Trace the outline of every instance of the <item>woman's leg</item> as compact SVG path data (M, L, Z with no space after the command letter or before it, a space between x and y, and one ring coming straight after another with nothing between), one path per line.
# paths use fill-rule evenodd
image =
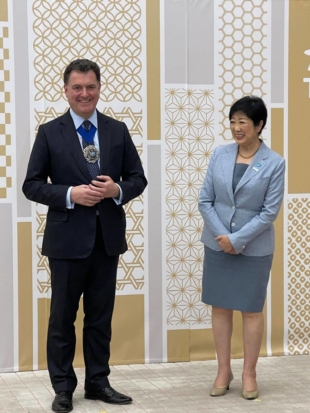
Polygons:
M218 387L225 386L228 382L231 375L231 366L230 362L231 350L231 341L233 322L233 312L234 311L212 306L212 330L214 339L218 362L218 373L214 383L214 387Z
M262 312L258 313L254 313L242 312L243 324L243 334L244 356L244 364L242 377L243 383L243 389L249 392L253 391L257 389L256 376L256 367L258 359L262 341L264 329L264 318Z

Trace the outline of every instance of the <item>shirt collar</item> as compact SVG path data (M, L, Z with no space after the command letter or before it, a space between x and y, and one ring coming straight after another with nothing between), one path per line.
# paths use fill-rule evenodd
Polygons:
M78 115L70 108L70 113L74 123L76 129L78 129L82 124L85 119L82 117ZM96 109L91 116L87 119L95 126L98 130L98 127L97 114Z

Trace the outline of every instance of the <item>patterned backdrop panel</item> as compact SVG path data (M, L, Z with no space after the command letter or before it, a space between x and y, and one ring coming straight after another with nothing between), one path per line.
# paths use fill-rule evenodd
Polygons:
M63 97L63 92L61 79L63 69L72 60L76 58L88 58L97 62L102 70L102 81L101 98L108 102L116 99L122 102L134 101L142 102L141 93L142 83L141 74L142 68L141 53L142 49L141 40L142 31L140 23L141 17L140 0L108 0L100 1L84 0L48 1L36 0L32 3L34 40L33 44L35 55L34 66L36 74L34 81L36 91L35 100L45 99L51 102L56 102Z
M12 161L11 132L12 134L11 125L11 88L11 77L9 64L10 54L9 45L10 41L9 36L9 30L7 26L0 26L0 199L4 199L8 197L8 189L12 187L12 172L11 167Z
M197 206L199 190L203 181L214 142L213 130L214 124L214 101L213 90L205 88L190 89L182 87L178 88L166 88L165 95L165 143L166 187L166 248L167 282L167 326L197 325L195 326L210 325L210 309L200 301L203 254L203 248L200 239L203 224Z
M218 45L219 78L220 82L219 88L220 112L220 129L224 139L228 140L233 139L226 124L226 120L229 112L229 108L234 101L245 95L253 94L264 98L266 94L267 52L267 0L244 1L242 0L223 0L219 2L219 18L218 22L219 26Z
M128 203L125 207L127 222L127 229L126 234L128 246L128 251L120 257L118 272L117 286L117 290L122 292L129 293L142 290L144 285L144 200L143 195ZM41 256L42 243L46 219L47 209L45 206L36 204L36 240L37 262L37 286L39 294L45 294L50 292L50 272L47 257ZM118 112L109 107L103 109L103 113L116 119L125 122L136 146L141 158L143 154L143 146L141 120L142 120L142 111L135 112L131 108L125 107L122 111ZM64 112L58 112L52 108L47 108L44 112L36 111L36 132L40 124L42 124L59 116Z
M287 212L288 211L287 221L288 229L288 248L287 252L288 266L288 348L289 354L310 354L310 196L289 196Z

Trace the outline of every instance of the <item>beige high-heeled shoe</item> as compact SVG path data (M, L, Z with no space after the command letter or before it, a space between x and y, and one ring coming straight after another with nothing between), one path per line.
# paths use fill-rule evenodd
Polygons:
M232 372L227 385L218 387L214 387L211 389L210 396L215 397L221 396L225 395L230 386L231 382L232 381L234 377Z
M258 398L259 393L258 389L257 389L253 391L249 391L243 390L242 393L242 397L247 400L252 400Z

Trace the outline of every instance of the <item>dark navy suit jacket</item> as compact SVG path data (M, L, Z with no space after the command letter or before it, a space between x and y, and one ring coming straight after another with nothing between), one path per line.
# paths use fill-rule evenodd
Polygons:
M40 126L33 147L23 188L23 192L28 199L49 206L42 248L42 254L53 258L66 259L87 257L93 249L96 232L96 217L98 209L101 224L102 234L106 250L109 255L118 255L128 250L125 237L126 222L123 205L141 194L144 190L147 183L138 153L125 124L98 112L98 133L100 149L100 174L109 176L121 187L123 195L122 205L117 205L112 198L107 198L101 201L97 206L89 207L76 204L73 209L66 209L66 196L69 187L84 184L89 184L91 180L72 118L68 110L64 115Z

